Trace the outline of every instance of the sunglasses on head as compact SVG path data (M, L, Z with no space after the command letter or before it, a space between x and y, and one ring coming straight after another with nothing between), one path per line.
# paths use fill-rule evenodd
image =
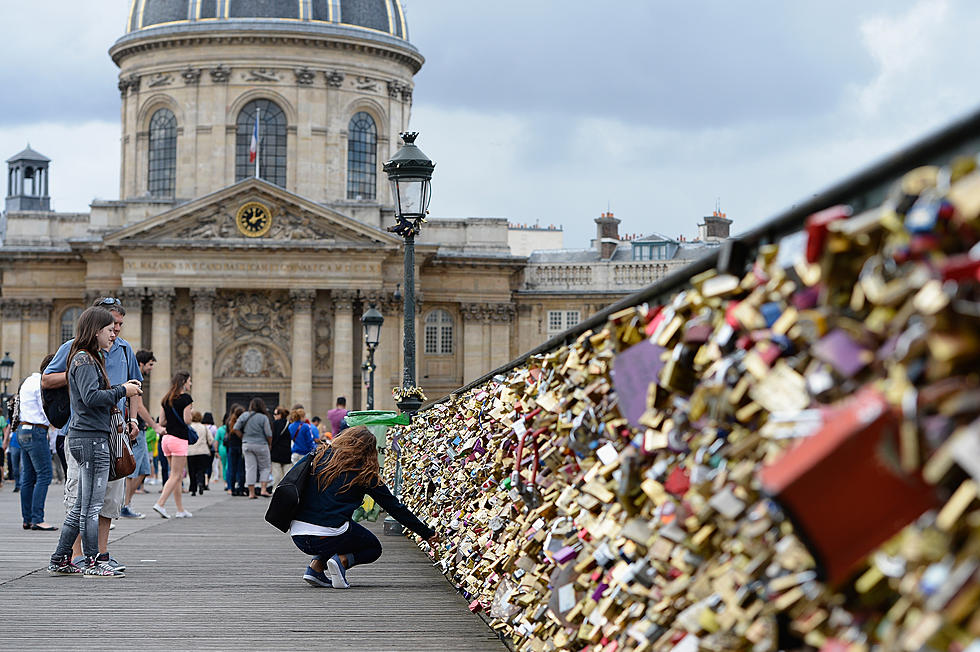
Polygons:
M121 301L117 298L110 297L106 297L98 301L96 305L105 306L122 306Z

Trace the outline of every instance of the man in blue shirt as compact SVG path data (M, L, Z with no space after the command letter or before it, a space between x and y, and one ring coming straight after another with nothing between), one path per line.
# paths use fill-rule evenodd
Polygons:
M97 300L93 305L108 308L114 319L115 338L106 357L105 364L110 383L115 386L131 379L144 380L131 345L119 336L126 312L119 299L110 297ZM107 552L109 530L112 519L120 516L125 494L125 478L108 482L105 500L99 519L99 554ZM57 388L67 385L67 365L72 339L63 343L45 370L42 380L42 388ZM136 414L128 414L130 433L132 438L137 431L137 414L150 423L157 424L143 404L141 396L134 396L132 400ZM74 503L78 474L77 462L69 455L68 478L66 482L66 502ZM81 554L80 542L76 541L77 550L73 553L76 557ZM121 399L118 407L125 412L125 399ZM65 429L69 437L72 423L71 418ZM125 570L123 565L112 563L117 570Z

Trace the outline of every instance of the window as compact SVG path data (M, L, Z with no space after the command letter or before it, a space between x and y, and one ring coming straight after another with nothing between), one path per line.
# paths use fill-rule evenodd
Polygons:
M284 188L286 184L287 152L287 125L286 116L278 105L269 100L262 99L250 102L243 107L237 118L236 155L236 182L255 176L256 167L254 161L250 161L250 147L256 120L257 111L260 118L258 128L258 177Z
M580 321L580 311L571 311L553 310L548 312L548 336L554 336L572 327Z
M425 354L446 355L453 353L453 318L446 310L434 310L425 317Z
M167 109L160 109L155 112L151 118L149 128L148 192L154 197L173 198L175 193L176 151L176 138L177 122L173 113Z
M377 173L377 131L374 119L367 112L357 112L351 119L348 128L348 161L347 198L357 200L372 200L376 199Z
M75 324L82 313L82 308L76 307L67 309L62 315L61 322L61 344L74 337Z

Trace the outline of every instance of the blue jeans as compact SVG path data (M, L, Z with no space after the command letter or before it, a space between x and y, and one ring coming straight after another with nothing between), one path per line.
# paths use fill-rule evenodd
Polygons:
M98 553L98 533L99 515L104 503L109 474L110 458L108 437L78 437L70 434L68 438L69 452L79 464L78 495L74 505L66 516L59 540L58 546L52 558L60 560L70 556L73 543L80 533L84 556L95 557Z
M235 492L243 492L245 489L245 467L242 449L238 447L228 448L228 469L226 475L227 479L226 483L229 489Z
M18 430L18 440L22 450L20 475L21 497L21 509L24 523L38 524L44 522L44 509L47 493L52 477L52 459L48 437L48 428L44 426L21 426Z
M325 536L301 535L292 537L294 543L301 551L324 561L335 555L347 555L349 567L375 562L381 556L382 550L381 543L375 535L364 527L350 520L346 533L335 536Z
M16 447L11 446L8 451L8 460L11 476L15 483L15 489L19 489L20 485L20 463L22 456L22 450L20 447Z

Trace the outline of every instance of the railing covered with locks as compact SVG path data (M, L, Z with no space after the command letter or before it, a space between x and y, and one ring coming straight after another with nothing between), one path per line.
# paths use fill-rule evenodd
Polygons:
M424 408L397 438L404 474L403 499L444 536L433 556L446 575L497 630L522 650L592 649L713 650L838 649L963 650L980 636L980 379L980 175L975 156L980 149L980 112L854 177L606 310L510 364Z

